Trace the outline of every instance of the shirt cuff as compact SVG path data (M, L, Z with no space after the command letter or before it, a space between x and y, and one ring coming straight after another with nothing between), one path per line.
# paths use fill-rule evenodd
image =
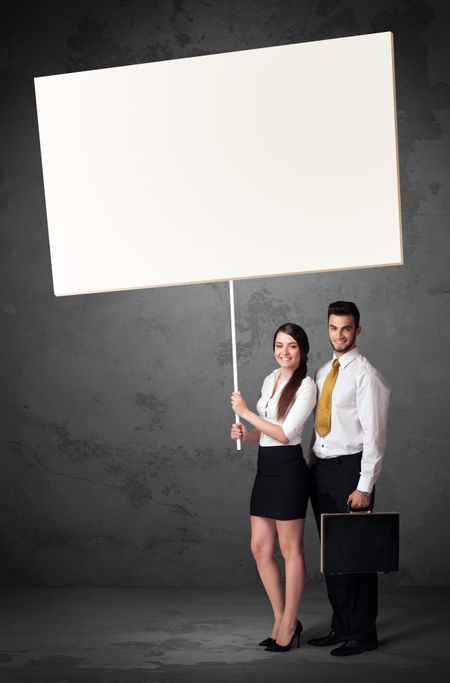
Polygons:
M372 477L365 475L361 475L358 482L357 489L359 491L363 492L372 493L373 488L375 483Z

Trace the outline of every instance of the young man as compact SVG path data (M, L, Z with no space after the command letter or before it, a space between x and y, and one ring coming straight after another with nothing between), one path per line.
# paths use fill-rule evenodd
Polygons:
M359 311L353 302L338 301L330 304L328 311L328 335L334 352L333 359L317 370L315 380L319 391L311 456L312 492L311 497L316 521L320 531L320 514L325 513L346 512L348 503L355 509L372 509L374 500L374 486L380 474L386 441L386 429L390 391L383 377L359 351L356 342L361 330L359 323ZM376 625L378 602L378 578L376 573L365 574L325 575L329 600L333 611L331 630L326 636L310 639L309 644L319 646L341 645L331 651L332 655L343 657L378 648Z

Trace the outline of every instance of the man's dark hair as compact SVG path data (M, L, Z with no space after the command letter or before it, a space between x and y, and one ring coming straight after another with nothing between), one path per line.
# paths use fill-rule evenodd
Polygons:
M328 308L328 320L331 315L335 315L340 316L345 315L349 315L353 316L355 323L355 327L358 328L359 327L360 315L359 311L357 307L353 302L343 301L337 301L330 304Z

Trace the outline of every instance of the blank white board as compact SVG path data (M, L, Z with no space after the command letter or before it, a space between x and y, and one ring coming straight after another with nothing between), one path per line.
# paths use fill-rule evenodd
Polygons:
M64 295L382 265L399 264L402 258L392 33L383 33L36 78L35 84L54 289L56 295Z

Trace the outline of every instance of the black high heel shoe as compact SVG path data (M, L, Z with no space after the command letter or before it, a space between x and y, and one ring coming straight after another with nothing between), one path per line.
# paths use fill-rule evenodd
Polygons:
M258 645L261 646L268 646L274 643L275 641L275 639L271 637L268 637L260 642Z
M276 642L276 640L271 644L268 645L265 649L266 651L275 652L285 652L289 651L292 647L295 638L297 638L297 648L299 647L300 641L300 635L303 629L301 622L298 619L294 632L290 641L287 645L281 645Z

